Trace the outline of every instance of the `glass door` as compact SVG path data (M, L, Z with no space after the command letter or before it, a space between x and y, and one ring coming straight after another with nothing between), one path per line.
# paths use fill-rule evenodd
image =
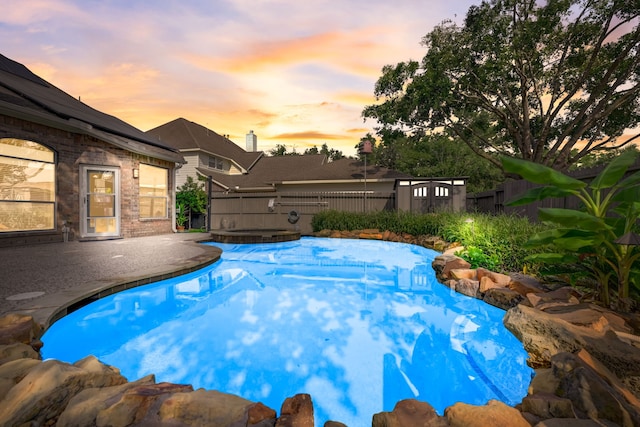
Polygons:
M120 235L119 170L118 168L97 166L81 166L81 217L80 232L82 237L111 237Z

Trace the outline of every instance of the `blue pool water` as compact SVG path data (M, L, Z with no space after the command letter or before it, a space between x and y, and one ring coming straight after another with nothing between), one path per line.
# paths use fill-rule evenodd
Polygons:
M513 406L525 396L533 372L525 363L527 355L519 341L502 326L503 311L475 299L459 295L437 282L431 264L437 252L413 245L378 241L307 238L298 241L273 244L235 245L214 243L223 249L221 261L190 274L118 293L90 304L57 321L44 335L43 357L73 362L91 354L118 368L131 381L155 372L157 381L192 384L196 388L216 389L261 402L279 412L283 399L302 392L312 394L317 426L332 418L350 426L371 425L372 414L392 410L396 402L409 397L429 402L441 415L446 407L459 401L481 405L494 398Z

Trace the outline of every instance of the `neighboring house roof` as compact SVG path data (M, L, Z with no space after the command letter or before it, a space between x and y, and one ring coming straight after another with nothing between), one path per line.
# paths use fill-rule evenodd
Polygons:
M211 176L216 185L226 190L239 191L250 191L273 190L277 184L297 184L317 182L345 182L364 179L364 163L358 160L345 158L330 162L325 154L305 155L266 156L263 152L248 152L228 139L205 127L183 118L179 118L148 131L150 135L186 154L191 151L199 151L229 159L241 167L243 174L232 175L197 166L196 171L204 176ZM367 181L394 181L398 179L411 179L410 175L375 165L367 165Z
M0 113L10 116L68 131L92 136L129 151L177 163L184 163L184 159L178 150L162 143L144 132L117 118L94 109L68 94L31 72L27 67L0 54Z
M294 155L290 156L284 156L262 157L246 175L238 176L225 176L198 169L205 175L211 175L214 181L220 186L227 189L253 189L257 190L271 188L278 184L297 184L317 182L334 183L351 181L364 179L364 162L354 159L345 158L328 163L326 155ZM398 179L408 179L413 177L403 173L375 165L367 165L366 172L367 181L394 181Z
M148 134L173 147L184 153L193 150L199 150L209 154L228 159L235 162L244 173L264 154L261 152L248 152L227 138L203 126L183 118L179 118L172 121L147 131Z

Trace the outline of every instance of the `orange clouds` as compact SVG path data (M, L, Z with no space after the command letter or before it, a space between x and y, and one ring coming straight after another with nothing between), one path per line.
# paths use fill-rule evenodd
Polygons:
M243 147L245 134L252 128L258 136L258 148L266 151L278 144L301 147L327 144L350 155L355 153L354 147L365 134L373 131L374 123L364 123L361 114L364 107L374 102L373 87L384 65L422 57L421 37L442 20L462 13L477 0L415 2L411 0L399 0L393 4L380 0L354 1L329 4L321 2L228 0L224 2L87 2L83 0L3 0L3 12L0 16L0 38L3 42L3 54L23 64L48 81L93 107L118 117L145 131L179 117L184 117L224 134Z
M317 131L307 131L303 132L287 133L272 136L274 139L283 140L338 140L343 138L343 135L333 135Z

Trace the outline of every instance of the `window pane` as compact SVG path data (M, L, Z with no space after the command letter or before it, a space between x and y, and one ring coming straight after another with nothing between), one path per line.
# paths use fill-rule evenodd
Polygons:
M140 197L140 218L165 218L168 216L167 207L167 198L144 197Z
M140 218L168 218L168 170L166 169L143 164L140 164L139 187L140 197L139 214Z
M9 138L0 138L0 154L5 156L36 160L43 162L50 163L54 163L54 155L53 151L46 147L34 142L25 140Z
M92 218L87 220L87 231L90 233L115 233L117 228L117 223L115 218Z
M168 178L168 170L165 169L142 164L140 166L139 184L141 196L147 195L154 196L167 196Z
M39 230L49 230L54 228L55 208L55 168L53 151L35 142L10 138L0 138L0 232Z
M0 199L5 200L36 201L55 201L55 165L40 162L11 158L0 156Z
M0 232L40 230L49 230L54 228L54 203L36 203L26 202L0 201Z
M89 217L113 217L115 214L115 195L89 195L87 200L89 205L88 207Z

